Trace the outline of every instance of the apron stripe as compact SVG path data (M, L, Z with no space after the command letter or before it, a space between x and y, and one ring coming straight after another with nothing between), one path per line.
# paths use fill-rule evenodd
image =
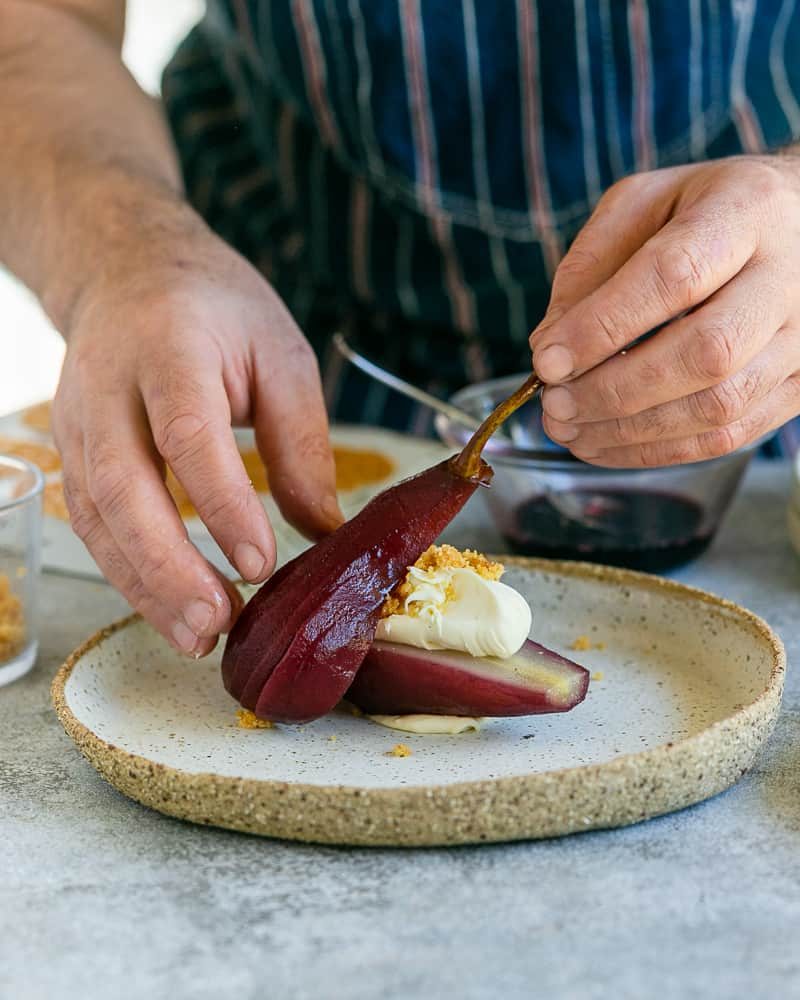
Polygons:
M656 164L652 126L653 87L652 74L648 14L645 0L630 0L629 13L629 28L634 86L633 93L632 121L636 154L636 171L645 171L653 169Z
M526 174L533 200L532 225L541 235L548 278L551 281L563 253L561 242L553 224L552 209L550 202L549 186L544 157L544 140L539 103L541 96L538 84L539 67L538 52L538 5L530 0L516 0L523 99L522 104L524 145Z
M583 164L587 194L590 205L594 206L602 195L594 119L591 69L587 28L586 0L574 0L577 63L579 74L578 85L579 89Z
M692 159L697 161L703 159L706 143L706 134L702 100L703 88L703 23L701 5L701 0L689 0L690 45L689 50L688 109L691 133L690 148Z
M731 75L731 90L730 94L734 120L744 150L751 153L760 152L764 147L764 141L757 118L746 91L746 75L748 56L751 39L756 0L735 0L734 11L737 16L737 36Z
M789 81L786 69L786 41L789 24L796 13L797 0L783 0L780 11L776 19L770 45L769 62L774 89L783 111L788 121L794 138L800 140L800 105ZM800 58L800 54L794 51L792 58Z
M308 95L324 142L332 148L338 148L342 143L328 103L327 90L327 74L324 55L320 42L313 4L312 0L292 0L291 5L292 16L296 25Z

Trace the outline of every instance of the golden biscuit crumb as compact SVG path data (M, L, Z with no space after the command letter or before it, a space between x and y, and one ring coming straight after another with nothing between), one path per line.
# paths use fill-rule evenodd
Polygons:
M22 416L22 422L27 426L43 434L47 434L51 432L52 402L48 400L37 404L25 410Z
M592 643L588 636L582 635L574 639L570 646L571 650L581 651L596 650L601 651L606 648L606 644L603 642L598 642Z
M333 734L328 737L328 741L331 742L335 742L337 739L337 734Z
M496 581L500 579L506 567L501 563L493 561L481 553L469 549L462 551L448 544L430 546L414 563L414 568L427 572L441 570L470 569L487 580ZM405 578L401 581L385 601L381 611L381 617L405 613L405 601L416 586L407 573Z
M389 756L402 758L412 756L412 749L406 744L402 743L398 743L389 751L387 751L385 755Z
M600 671L597 671L591 674L591 681L602 681L604 678L604 672Z
M0 573L0 663L10 659L18 653L24 644L25 630L23 610L21 601L11 589L8 577Z
M271 721L258 718L252 711L245 709L239 709L236 714L239 727L246 729L272 729L276 725Z
M20 438L11 438L0 434L0 452L28 461L36 465L45 474L59 471L61 467L60 457L55 448L49 445Z

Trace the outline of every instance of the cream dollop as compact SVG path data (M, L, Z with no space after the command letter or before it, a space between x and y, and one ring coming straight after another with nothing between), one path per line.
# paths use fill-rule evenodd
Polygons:
M380 620L375 638L433 650L459 650L476 657L496 657L505 659L515 654L528 638L532 619L530 607L522 595L506 584L485 578L469 568L423 570L412 566L407 575L414 588L404 601L404 614L393 614Z

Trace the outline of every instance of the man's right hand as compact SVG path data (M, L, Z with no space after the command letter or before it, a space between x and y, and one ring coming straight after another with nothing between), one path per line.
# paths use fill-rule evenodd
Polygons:
M216 541L245 580L262 582L275 567L275 541L265 511L247 476L232 433L232 425L252 425L276 501L286 518L307 536L318 537L341 524L327 421L314 354L279 298L256 270L197 221L197 233L174 249L172 264L164 265L165 247L160 248L157 268L133 262L123 277L105 278L87 288L75 308L68 333L68 349L54 408L55 437L63 459L65 495L72 523L109 581L167 638L185 653L202 656L214 647L218 634L229 629L242 604L235 590L193 546L164 483L164 464L169 464Z

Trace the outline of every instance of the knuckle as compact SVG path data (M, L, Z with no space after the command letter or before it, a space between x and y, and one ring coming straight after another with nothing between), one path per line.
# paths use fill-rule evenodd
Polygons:
M84 492L76 488L73 481L65 476L62 487L72 530L91 551L102 526L102 520Z
M613 318L604 312L595 308L591 312L587 318L586 326L593 328L604 342L602 346L608 353L614 353L624 346L625 339Z
M90 497L98 509L113 513L124 507L127 499L130 486L130 478L120 463L114 458L102 456L95 459L89 457L87 461L87 489Z
M232 524L239 523L247 511L251 494L251 489L248 485L247 489L238 489L212 490L207 493L202 504L202 513L204 520L212 523L217 522Z
M703 423L713 427L724 427L732 423L742 415L746 405L746 399L741 389L732 382L723 382L695 395L695 405Z
M145 586L150 582L152 590L157 590L159 581L166 576L165 586L169 585L169 595L174 594L174 574L166 571L172 566L173 554L171 547L158 546L148 542L137 532L132 532L129 538L132 548L137 554L134 566Z
M691 350L691 365L695 374L702 379L713 381L722 380L731 374L734 368L735 354L729 329L719 324L706 324L696 331Z
M656 406L642 413L637 420L638 429L639 433L656 440L664 436L670 429L668 421L665 412L664 407Z
M611 425L610 432L610 436L613 442L619 445L626 446L634 444L636 440L635 427L634 423L630 419L624 418L615 418Z
M597 392L604 410L612 417L632 417L638 412L638 406L633 394L625 388L620 386L614 381L603 381L598 384Z
M657 290L667 308L685 308L693 303L698 292L704 287L709 270L709 266L705 253L690 242L684 241L673 240L655 248L653 259L653 270Z
M735 387L742 401L742 412L766 391L768 386L769 376L756 365L743 371L738 379Z
M728 454L734 451L744 443L745 434L743 428L738 424L716 428L703 435L699 450L702 458L713 458Z
M124 596L133 609L150 620L153 619L156 608L160 611L163 609L163 605L155 605L141 580L137 577L128 582L123 589Z
M600 256L578 239L572 246L557 268L553 282L553 295L557 297L563 285L574 279L579 278L596 271L602 263Z
M618 180L606 190L597 205L605 207L610 206L620 201L624 202L646 185L649 177L648 171L628 175Z
M749 162L739 168L745 170L748 178L748 185L751 192L760 201L764 203L770 203L784 193L785 183L782 171L778 169L770 162L758 160Z
M678 465L690 463L696 461L700 456L695 440L679 441L670 444L663 453L658 455L658 461L653 465Z
M638 444L636 453L637 457L637 465L647 468L651 468L660 466L664 464L664 460L657 447L649 443Z
M70 522L72 530L89 548L100 524L99 516L86 504L67 499L67 505L70 517ZM65 488L65 497L69 496Z
M167 412L162 420L155 422L153 429L154 440L159 453L169 461L179 464L185 459L196 453L202 446L208 435L210 421L200 413L181 407Z

